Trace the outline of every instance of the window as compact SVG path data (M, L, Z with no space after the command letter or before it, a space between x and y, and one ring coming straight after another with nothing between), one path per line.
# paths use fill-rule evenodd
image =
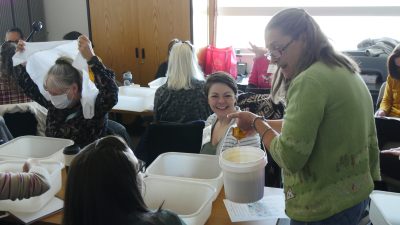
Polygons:
M266 25L273 15L282 9L289 7L300 7L305 9L311 14L334 45L337 50L353 50L357 49L357 44L366 39L373 38L389 37L400 41L400 34L397 28L397 24L400 24L400 1L394 0L337 0L333 1L305 0L300 1L292 0L269 1L265 0L218 0L218 10L216 40L217 47L233 46L237 48L247 49L249 40L259 46L264 46L264 30Z

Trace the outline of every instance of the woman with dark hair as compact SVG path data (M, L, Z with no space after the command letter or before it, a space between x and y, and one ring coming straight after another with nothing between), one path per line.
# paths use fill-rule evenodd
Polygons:
M146 205L141 194L143 186L142 170L141 165L132 151L122 139L116 136L109 136L99 139L85 147L74 159L69 168L68 179L65 196L63 225L108 225L112 224L125 225L168 225L172 224L177 225L184 224L177 215L169 211L159 209L154 212L149 210Z
M156 79L161 77L165 77L168 69L168 59L172 48L174 44L181 42L179 39L175 38L171 40L168 45L168 51L167 60L160 64L156 73L155 77Z
M400 93L399 95L400 89L400 45L397 45L390 56L388 58L387 64L389 75L387 78L385 89L381 104L379 109L376 113L377 116L400 117Z
M14 73L20 86L28 96L44 107L48 109L45 136L71 139L82 148L97 139L106 135L106 131L108 119L108 113L118 101L118 87L114 80L115 75L113 71L105 67L94 53L90 40L86 36L82 35L78 40L79 51L95 74L95 84L99 92L95 100L93 114L91 118L83 114L83 107L81 103L83 90L82 89L82 71L79 70L72 66L72 59L60 57L49 70L43 80L43 85L44 89L48 94L49 100L41 93L38 87L31 78L23 65L14 66ZM25 43L20 41L17 47L17 51L24 51ZM10 64L13 61L9 58Z
M265 41L272 63L276 63L284 77L291 80L287 95L287 106L283 120L281 132L277 132L273 124L249 112L239 112L228 115L229 118L237 118L239 127L248 133L255 132L263 135L262 140L272 157L283 170L286 213L291 218L291 225L309 224L314 225L357 225L368 204L369 195L374 187L374 181L380 180L379 155L371 96L364 82L360 76L358 66L349 58L335 50L314 19L304 9L290 8L279 12L272 17L265 29Z
M228 148L236 146L249 146L260 147L260 140L257 134L238 140L233 134L234 127L236 127L236 120L227 118L227 115L234 112L240 111L240 108L236 106L238 89L236 82L227 72L216 72L207 77L205 88L205 92L208 99L208 103L211 109L214 113L208 117L203 132L202 148L200 153L218 155L223 151Z

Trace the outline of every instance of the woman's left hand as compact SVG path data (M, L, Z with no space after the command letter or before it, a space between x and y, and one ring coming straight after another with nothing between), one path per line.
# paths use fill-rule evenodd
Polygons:
M88 61L94 56L95 56L92 46L91 42L87 36L83 35L81 35L78 39L78 48L83 57Z

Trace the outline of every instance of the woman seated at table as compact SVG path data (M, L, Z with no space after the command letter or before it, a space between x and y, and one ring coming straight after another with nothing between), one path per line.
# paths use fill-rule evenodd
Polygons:
M211 113L211 111L207 103L207 98L204 92L204 76L199 67L192 45L188 41L184 42L176 43L172 47L168 62L167 76L168 80L165 84L158 88L155 94L154 105L154 115L155 121L162 121L184 123L199 120L206 120Z
M106 135L108 113L118 101L118 88L114 80L114 72L107 68L99 61L92 48L91 41L83 35L78 38L78 43L80 54L86 59L89 66L93 71L95 75L95 85L100 90L95 100L94 111L94 115L90 118L86 118L83 113L83 108L81 103L82 93L82 72L72 66L72 60L68 58L62 57L56 60L55 65L52 66L44 78L43 85L45 90L49 93L50 101L45 98L40 92L38 87L33 81L23 65L14 67L14 72L19 84L24 90L27 95L44 107L48 109L46 129L46 136L53 137L71 139L82 148L88 144L101 137ZM21 40L17 46L17 51L24 51L25 43ZM11 58L9 62L12 63Z
M143 166L139 162L132 151L122 139L116 136L107 136L92 143L83 149L82 152L75 157L70 166L68 174L68 180L65 195L63 225L108 225L112 224L125 225L168 225L172 224L177 225L186 224L174 213L160 208L154 212L148 209L141 194L146 190L143 184Z
M203 133L202 148L200 153L207 154L214 154L218 155L223 151L228 148L236 146L249 146L260 147L260 138L256 135L252 135L239 140L233 134L234 127L236 127L236 123L235 119L228 119L227 115L241 110L239 107L235 106L237 101L237 94L238 90L236 82L230 75L224 72L217 72L207 77L205 88L206 95L208 96L208 103L214 113L208 117Z

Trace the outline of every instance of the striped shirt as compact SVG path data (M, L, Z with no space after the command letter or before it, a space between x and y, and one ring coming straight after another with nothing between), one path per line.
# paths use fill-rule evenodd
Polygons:
M229 127L223 137L219 142L216 149L216 155L218 155L223 151L229 148L231 148L237 146L251 146L260 148L261 145L260 138L257 134L251 135L253 136L248 136L242 139L241 139L239 143L236 138L233 136L232 131L233 127L236 126L235 121L236 120L232 120ZM202 151L205 144L211 142L212 133L212 129L215 124L217 121L217 116L214 112L207 120L203 132ZM238 106L237 109L239 110Z
M28 173L24 173L20 172L16 173L12 172L0 172L0 200L10 199L11 200L22 199L40 195L46 192L50 188L49 179L49 175L46 169L41 167L33 166Z

